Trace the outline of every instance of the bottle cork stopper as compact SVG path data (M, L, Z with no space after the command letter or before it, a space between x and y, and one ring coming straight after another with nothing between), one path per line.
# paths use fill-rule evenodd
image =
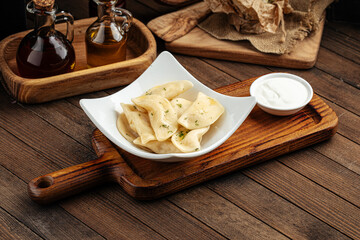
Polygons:
M54 4L55 0L33 0L34 4L35 4L35 8L42 11L49 11L53 9Z

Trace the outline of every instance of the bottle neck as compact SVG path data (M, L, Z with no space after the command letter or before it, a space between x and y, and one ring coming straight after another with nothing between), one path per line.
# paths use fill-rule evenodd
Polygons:
M98 3L97 8L98 15L98 19L102 21L105 20L114 21L115 18L113 8L114 10L115 6L111 4L107 3Z
M44 34L48 34L54 32L55 28L54 28L56 16L55 11L56 13L56 7L55 7L49 11L45 11L41 10L35 8L33 2L30 2L27 6L27 11L30 13L34 14L34 29L36 33L44 35Z
M34 27L35 31L40 32L46 29L46 31L54 31L54 26L55 16L46 14L35 14L35 16Z

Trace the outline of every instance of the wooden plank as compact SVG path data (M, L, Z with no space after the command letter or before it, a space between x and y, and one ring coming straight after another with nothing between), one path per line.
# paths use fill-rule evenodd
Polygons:
M44 208L34 203L27 197L26 188L26 184L1 166L0 167L0 189L1 193L0 196L1 208L4 209L30 229L43 238L50 239L103 239L102 237L58 206L55 205Z
M350 112L334 103L330 102L331 101L324 100L336 113L337 114L339 119L338 132L339 133L354 142L358 144L360 144L360 128L357 126L360 126L360 116L357 115L351 112Z
M11 104L7 95L3 91L0 95L1 104L0 105L0 123L3 128L15 135L22 141L26 142L30 146L52 161L57 163L61 167L73 165L75 163L80 163L87 159L88 161L93 157L93 153L89 150L85 150L81 148L81 145L69 137L63 134L59 134L59 130L53 127L47 122L43 121L29 110L26 109L17 104ZM73 152L71 159L68 154L69 150Z
M136 218L132 216L124 210L107 199L97 194L92 194L88 195L83 195L73 199L69 199L61 203L64 208L97 232L101 232L106 239L137 239L141 240L154 239L167 239L154 231L148 228L148 226L142 223Z
M360 158L357 156L360 156L360 146L340 134L336 134L333 138L320 144L313 146L313 149L341 165L354 172L360 175Z
M2 239L4 240L9 239L14 240L18 239L19 240L26 239L33 240L42 239L38 235L33 232L23 224L16 219L1 208L0 209L0 234Z
M196 187L184 192L179 193L171 196L170 200L175 204L210 226L229 239L253 239L255 235L257 239L287 239L289 238L265 224L260 220L255 218L234 204L224 199L210 190L204 187ZM211 211L209 211L209 206L211 207Z
M352 38L354 40L359 40L360 38L360 32L357 24L352 24L348 23L346 24L338 22L332 21L331 21L327 23L327 26L332 29L332 30L343 34L347 37L344 38L345 43L348 39L348 38ZM353 44L352 40L350 40L350 47L352 43Z
M341 56L346 58L360 65L360 40L359 42L360 33L358 38L354 38L342 32L337 29L333 29L332 22L327 23L326 27L324 30L321 46L331 51L335 52ZM332 60L328 62L333 62Z
M360 191L359 187L360 181L360 175L342 166L335 161L311 149L306 149L306 150L288 155L288 156L279 158L280 162L311 180L321 186L325 188L356 206L360 208ZM352 156L353 163L359 166L360 162L357 153L360 153L360 146L358 145L352 147L353 158ZM326 154L326 147L324 147L324 151ZM327 149L332 149L332 147L328 147ZM338 139L334 139L335 142Z
M101 192L101 195L125 209L131 214L137 217L137 219L143 222L163 236L169 239L223 239L224 237L217 232L213 230L213 227L207 223L200 221L192 215L187 213L182 209L170 202L165 198L159 199L155 201L134 201L131 197L124 193L120 186L115 186L112 189L108 188Z
M333 193L325 189L284 165L276 161L271 161L255 168L246 169L243 173L247 176L279 195L323 221L347 236L355 239L360 237L360 228L359 224L360 218L360 209L352 204Z
M359 27L355 25L349 24L341 24L333 22L327 22L322 41L321 45L326 48L332 51L336 52L340 55L357 63L360 63L359 55L360 47L360 40L359 42L360 36Z
M318 60L316 64L316 68L320 69L325 72L337 78L338 78L352 86L359 89L360 87L360 79L355 76L360 76L360 64L356 63L352 60L342 57L338 56L338 53L330 51L324 48L321 48L318 56ZM360 60L360 52L358 56ZM331 60L336 58L336 61ZM353 49L352 52L356 52Z
M84 112L80 109L76 110L74 105L68 101L51 101L53 102L46 103L39 105L25 105L26 110L22 110L24 111L29 110L47 122L52 123L50 124L60 130L64 133L82 144L92 150L90 139L92 130L94 129L94 125L90 121L86 121L88 118ZM97 94L92 94L88 97L101 97L109 95L104 92L100 92Z
M209 187L214 191L230 201L237 206L265 223L278 231L292 239L349 239L347 237L325 223L285 199L263 186L245 176L241 172L237 172L228 176L210 182L205 185Z

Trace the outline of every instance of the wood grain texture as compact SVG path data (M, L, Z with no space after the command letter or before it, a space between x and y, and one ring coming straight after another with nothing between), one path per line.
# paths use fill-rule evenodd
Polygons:
M207 186L218 194L222 196L253 216L261 220L265 223L291 239L331 239L335 240L340 239L349 239L347 236L332 228L317 218L309 214L305 211L299 208L294 204L279 196L275 193L246 176L241 172L237 172L226 177L209 182ZM287 182L282 180L275 183L280 187ZM253 167L254 168L263 167L261 165Z
M17 220L21 221L24 225L32 230L43 239L104 239L91 229L57 205L53 206L49 206L45 208L34 203L26 196L26 183L22 181L14 175L1 166L0 167L0 188L1 192L0 197L1 207L12 214Z
M356 240L360 235L360 226L358 223L360 220L360 208L340 197L334 193L322 187L313 181L306 181L307 177L302 175L282 164L276 161L270 161L260 166L243 171L244 174L277 194L282 196L289 201L313 215L349 237Z
M159 37L165 41L170 42L175 40L183 36L193 29L198 23L211 13L209 8L205 2L202 2L195 4L178 11L170 13L154 19L150 21L147 25L148 28Z
M59 75L45 78L35 79L27 79L19 77L15 58L18 45L23 37L27 32L15 34L4 39L0 44L0 69L3 75L4 83L10 92L18 101L28 103L39 103L71 96L115 87L125 85L130 83L143 73L156 57L156 43L153 36L146 26L136 19L134 19L133 25L130 29L127 44L127 60L122 62L115 63L93 68L87 68L84 37L87 27L96 20L94 18L75 21L75 33L73 44L76 56L76 66L74 72ZM64 30L65 25L59 25L58 30Z
M267 114L256 107L243 124L225 143L212 152L189 161L171 164L160 163L138 158L120 149L115 149L113 145L103 136L99 130L94 131L93 144L99 159L64 169L32 180L29 184L29 195L35 201L41 203L48 203L81 191L94 185L109 181L117 181L128 194L138 199L153 199L185 188L238 169L293 151L329 138L336 132L337 122L337 115L323 102L315 94L310 104L299 113L289 117L278 118ZM234 96L247 96L250 86L256 77L245 82L229 85L218 89L219 92ZM261 137L257 134L259 130L263 131Z
M228 239L237 239L278 240L290 239L279 232L242 209L232 202L225 200L219 195L215 193L208 188L202 187L198 188L191 189L183 193L173 195L169 197L171 201L175 203L175 204L207 224L213 226L216 230L224 235ZM211 210L209 213L209 206L211 206Z
M1 222L0 226L1 238L5 240L5 239L20 240L24 239L33 240L38 240L42 239L23 224L11 216L6 212L2 209L0 209L0 222Z

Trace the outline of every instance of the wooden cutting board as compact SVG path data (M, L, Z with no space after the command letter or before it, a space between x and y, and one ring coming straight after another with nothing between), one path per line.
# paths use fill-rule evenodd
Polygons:
M187 55L248 63L289 68L306 69L313 67L315 65L320 45L324 24L324 17L317 30L302 41L297 44L291 53L282 55L262 53L256 49L247 41L238 41L218 40L196 26L201 21L207 17L211 12L206 3L200 2L174 12L163 15L150 21L147 25L150 30L157 36L165 41L165 47L169 51Z
M196 27L185 35L171 42L166 42L165 45L166 49L172 52L188 55L202 57L226 60L271 66L300 69L308 69L314 66L316 62L321 40L324 25L323 21L318 30L313 34L306 38L301 42L297 44L291 53L280 55L263 53L254 48L248 41L235 41L219 40L213 37L199 28Z
M117 182L128 194L137 199L145 200L158 198L233 171L256 164L328 139L336 133L338 119L334 111L315 94L310 103L301 111L291 116L283 117L272 116L255 107L249 116L235 133L223 144L213 151L200 157L183 162L173 163L161 163L136 157L116 147L98 130L93 131L92 143L99 158L95 160L61 170L33 179L28 186L29 196L36 202L46 204L85 190L91 187L108 182ZM216 89L221 93L233 96L249 96L249 87L255 78Z

